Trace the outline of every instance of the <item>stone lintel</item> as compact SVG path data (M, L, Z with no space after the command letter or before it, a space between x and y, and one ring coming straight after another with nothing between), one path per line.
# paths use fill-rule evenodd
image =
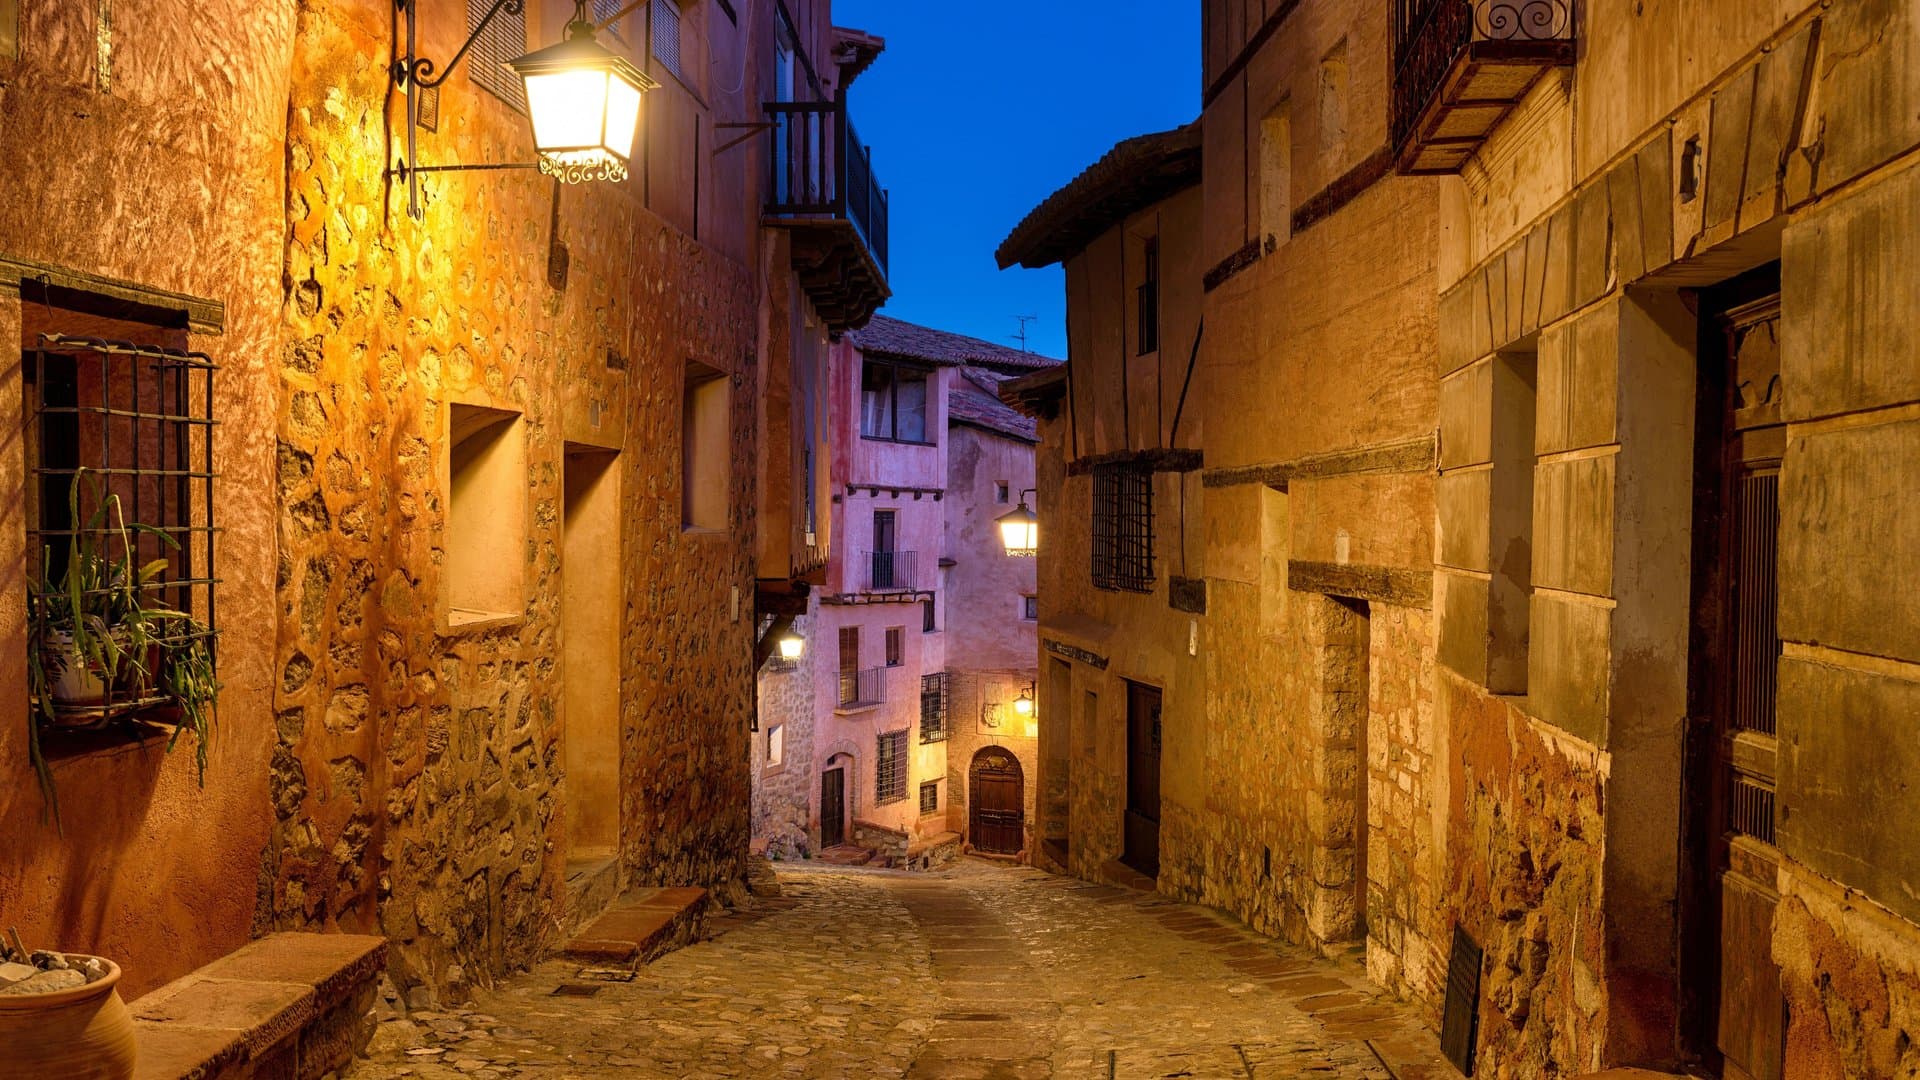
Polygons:
M218 334L224 330L225 313L224 302L190 296L7 255L0 253L0 289L18 295L25 281L104 296L140 308L184 315L186 328L197 333ZM136 316L140 321L150 321L154 315Z
M1209 488L1226 487L1244 484L1264 484L1284 491L1295 477L1319 477L1371 473L1418 473L1434 470L1436 462L1435 439L1431 434L1413 439L1299 458L1294 461L1208 469L1203 474L1203 485Z
M1120 451L1083 457L1067 463L1067 475L1074 476L1090 474L1094 467L1113 464L1132 465L1157 473L1164 472L1184 473L1199 470L1203 464L1202 451L1196 449L1174 448L1151 449Z
M1294 591L1352 598L1420 608L1430 607L1432 594L1432 575L1430 571L1417 571L1404 568L1362 564L1346 565L1290 559L1288 566L1288 588Z

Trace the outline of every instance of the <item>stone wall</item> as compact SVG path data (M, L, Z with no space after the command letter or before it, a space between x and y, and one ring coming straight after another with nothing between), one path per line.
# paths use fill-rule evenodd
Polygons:
M547 947L560 905L566 805L558 659L560 462L569 444L618 449L626 604L621 652L621 859L630 881L724 888L741 875L746 846L751 582L746 537L752 537L753 294L746 269L717 257L616 190L561 189L529 172L453 174L423 179L425 221L406 217L403 190L384 179L389 10L367 3L304 5L296 32L288 169L284 352L279 356L280 623L272 800L278 819L262 862L259 928L376 928L392 939L396 981L451 987L529 963ZM518 413L526 444L526 536L505 548L523 560L524 610L464 626L451 623L446 575L449 408L458 402ZM732 530L725 534L682 533L680 495L681 372L689 358L728 375L732 382ZM524 153L504 137L524 122L478 87L462 87L432 145L435 155L472 162ZM546 285L548 229L558 199L557 237L571 247L571 273L563 290Z
M951 697L949 719L951 734L946 744L946 769L938 814L945 830L957 832L970 843L971 770L976 755L989 746L1001 748L1011 753L1021 766L1026 849L1031 851L1039 834L1036 828L1040 775L1038 756L1038 726L1044 722L1037 713L1031 718L1020 718L1011 705L1032 680L1032 672L1019 669L1002 671L957 669L950 672ZM997 718L995 725L987 722L989 716Z
M815 699L810 665L818 662L819 650L826 646L813 635L814 620L799 616L792 627L808 644L801 660L784 665L776 656L759 674L757 704L760 727L752 742L752 785L751 834L756 849L763 844L766 856L776 859L806 858L818 848L818 824L811 805L816 798L817 772L813 751ZM768 764L768 734L775 724L782 728L782 763Z

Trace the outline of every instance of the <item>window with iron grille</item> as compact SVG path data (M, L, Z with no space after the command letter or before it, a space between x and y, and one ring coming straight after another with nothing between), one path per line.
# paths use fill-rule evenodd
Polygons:
M938 781L930 781L920 784L919 810L921 814L929 814L937 812L939 807L938 786Z
M1145 240L1143 246L1143 277L1137 289L1137 353L1143 355L1158 351L1159 279L1158 239L1151 237Z
M905 799L907 795L907 731L903 730L881 734L878 738L876 761L876 802L884 804Z
M948 673L942 672L925 675L922 679L920 732L922 744L948 739L950 733L948 721L950 693L950 677Z
M527 111L523 80L508 64L528 51L525 14L501 7L486 24L485 30L474 39L467 61L467 66L471 80L522 112ZM473 33L494 6L491 0L467 0L467 31Z
M76 634L64 634L74 610L124 649L111 678L96 679L86 699L48 685L45 707L97 725L157 708L195 703L182 722L196 728L214 684L215 612L213 465L213 364L207 356L170 346L185 335L155 327L154 345L41 332L23 341L22 366L30 416L23 433L26 453L27 602L32 624L71 642L53 663L86 661ZM138 656L126 646L136 629L147 638ZM61 647L38 639L33 647L41 657ZM42 300L50 324L55 320L53 300Z
M1154 581L1153 550L1152 476L1150 469L1129 463L1108 463L1093 467L1091 575L1094 586L1105 589L1141 592L1151 591Z
M653 0L651 29L652 55L671 73L678 78L684 78L681 63L681 10L675 0Z

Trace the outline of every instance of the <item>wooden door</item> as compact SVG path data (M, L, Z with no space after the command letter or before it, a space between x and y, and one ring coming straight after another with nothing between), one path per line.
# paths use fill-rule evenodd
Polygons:
M984 853L1015 854L1024 849L1024 781L1021 766L1012 754L997 748L987 748L975 756L971 772L969 814L970 822L969 839L975 849Z
M1160 804L1161 715L1162 695L1157 688L1128 682L1127 740L1127 800L1124 829L1122 862L1149 877L1157 877Z
M845 843L845 772L843 768L836 767L824 771L822 775L821 792L821 848L829 848Z
M1780 303L1777 291L1716 313L1714 326L1723 339L1726 377L1721 388L1717 458L1706 471L1715 509L1708 586L1699 593L1704 640L1701 675L1709 751L1698 762L1709 774L1696 777L1696 787L1708 794L1707 853L1708 908L1718 949L1715 1038L1727 1078L1781 1080L1786 1008L1770 946L1774 911L1778 903L1774 805L1777 751L1775 697L1780 644L1776 627L1776 565L1780 460L1785 446L1778 344Z

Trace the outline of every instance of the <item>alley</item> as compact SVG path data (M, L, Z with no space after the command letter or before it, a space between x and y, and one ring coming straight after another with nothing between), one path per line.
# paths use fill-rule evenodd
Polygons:
M655 961L628 983L583 981L576 964L551 961L458 1009L386 1021L355 1076L439 1078L760 1076L853 1077L1327 1077L1410 1080L1443 1074L1432 1039L1407 1012L1367 990L1359 966L1305 957L1203 908L1034 871L964 860L948 869L922 874L778 864L782 897L757 900L750 914L718 921L712 938ZM571 996L573 986L597 986L589 996Z

